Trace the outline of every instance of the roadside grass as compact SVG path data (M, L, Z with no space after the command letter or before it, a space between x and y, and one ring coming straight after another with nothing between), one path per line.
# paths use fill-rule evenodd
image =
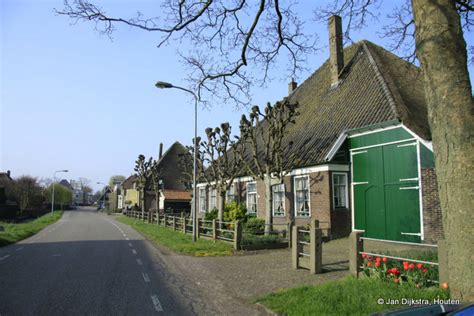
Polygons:
M365 278L357 279L350 276L341 280L333 281L321 285L311 286L305 286L273 293L267 296L258 299L256 302L261 304L279 314L290 315L368 315L372 313L399 307L409 307L406 304L402 305L402 299L425 299L432 303L435 298L448 299L449 295L448 291L437 288L426 288L418 289L416 288L388 283L375 279ZM398 300L401 304L379 304L378 299L384 299L386 303L389 299Z
M192 241L192 236L163 227L138 220L129 218L121 215L117 220L132 227L143 234L151 240L175 252L196 256L228 256L233 254L232 245L221 241L213 242L215 241L200 238L195 242Z
M48 213L48 214L42 216L37 219L27 223L20 223L16 224L6 223L1 223L0 221L0 226L4 226L4 231L0 231L0 247L15 243L19 241L29 237L37 233L44 228L49 225L59 220L63 216L63 211L56 211L52 214Z

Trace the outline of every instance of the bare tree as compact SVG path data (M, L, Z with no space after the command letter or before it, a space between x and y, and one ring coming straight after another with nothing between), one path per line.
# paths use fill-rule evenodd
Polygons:
M265 200L266 224L265 233L269 234L272 230L273 215L272 210L272 177L277 179L281 184L285 175L288 174L295 165L298 155L291 151L293 146L291 142L286 144L283 141L289 126L295 122L295 117L300 114L297 110L297 104L292 104L286 98L281 102L277 102L273 107L269 102L265 108L264 113L261 112L258 106L254 106L251 111L248 118L243 114L240 124L241 136L243 141L249 144L252 155L251 161L247 161L247 169L254 177L263 180L265 184Z
M242 142L238 142L238 138L232 139L230 123L221 123L220 127L205 129L207 140L200 142L199 157L201 164L208 167L201 175L206 179L209 186L215 189L219 195L218 218L221 222L223 219L223 214L225 207L226 192L230 189L235 179L241 171L242 165L242 160L245 155L244 147Z
M149 176L151 181L153 192L154 190L155 196L155 212L159 212L160 199L161 187L163 173L161 169L159 166L158 161L154 160L150 168Z
M16 200L18 204L20 211L20 215L26 210L33 207L40 207L42 202L42 189L38 182L36 178L29 176L21 176L14 181L13 188L13 193Z
M144 155L140 154L137 159L135 163L136 164L134 170L138 179L137 180L137 190L139 190L142 215L142 218L145 214L146 200L146 191L149 186L149 176L150 169L152 165L152 160L151 156L147 161Z
M80 177L78 181L79 185L82 195L82 204L86 204L89 202L87 197L93 192L93 190L90 186L90 180L86 178Z

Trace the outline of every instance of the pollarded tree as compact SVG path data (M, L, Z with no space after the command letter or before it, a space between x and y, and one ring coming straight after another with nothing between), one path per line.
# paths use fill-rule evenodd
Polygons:
M219 196L218 213L218 219L223 222L223 215L225 207L225 202L226 194L233 184L234 180L241 172L242 162L245 156L245 147L242 142L239 142L237 136L232 140L230 123L221 123L220 127L205 129L207 140L199 142L199 158L200 164L208 167L202 174L210 187L216 190Z
M71 190L62 185L58 183L54 183L49 186L44 192L46 200L50 203L52 203L52 189L54 184L54 203L60 205L62 210L63 208L64 210L64 206L68 204L72 203L73 198L73 194Z
M161 169L159 166L158 161L154 160L150 168L150 172L149 175L152 188L155 194L155 212L159 212L161 186L163 173Z
M18 204L20 210L20 214L22 213L27 209L35 207L40 207L42 202L42 189L38 182L36 178L29 176L21 176L15 180L12 187L13 195Z
M149 175L150 169L152 165L152 160L151 156L147 161L144 155L140 154L135 162L135 166L134 171L136 172L137 180L137 190L139 191L141 207L142 217L144 217L146 204L146 190L149 186L150 182L148 181L150 180Z
M291 151L292 147L292 142L284 143L284 138L291 124L295 124L295 117L300 114L297 110L297 104L292 104L286 98L281 102L277 102L273 107L269 102L265 108L264 113L261 112L258 106L254 106L251 111L248 119L244 114L240 122L241 140L249 145L251 152L252 159L247 162L247 169L254 177L262 180L265 184L265 223L266 221L265 233L268 234L272 231L273 215L272 206L272 178L275 178L281 184L285 175L289 173L297 161L298 155Z

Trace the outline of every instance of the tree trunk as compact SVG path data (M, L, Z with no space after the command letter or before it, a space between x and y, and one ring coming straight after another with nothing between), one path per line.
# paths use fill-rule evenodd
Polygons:
M141 204L142 218L144 218L145 210L145 189L141 189L143 190L140 190L140 200Z
M272 193L271 188L272 190L271 176L266 174L264 179L265 187L265 235L269 235L273 229L272 228L273 219L272 208Z
M158 214L159 212L160 196L160 192L158 191L157 191L155 193L155 210Z
M221 223L223 220L223 215L225 208L225 201L226 191L220 191L220 199L218 207L218 219ZM220 224L219 225L220 227Z
M416 30L416 51L422 67L428 111L429 121L432 134L439 193L443 218L444 233L448 248L449 285L452 298L468 301L474 301L474 264L474 230L474 224L472 207L474 198L474 164L474 110L469 77L467 67L467 52L459 17L453 0L413 0L412 4Z

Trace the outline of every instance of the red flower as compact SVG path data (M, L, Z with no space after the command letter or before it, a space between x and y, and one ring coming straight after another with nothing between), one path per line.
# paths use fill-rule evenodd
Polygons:
M376 267L380 267L381 265L380 261L377 261L375 264Z
M382 259L380 257L376 257L376 262L380 262Z
M408 265L404 265L403 269L406 270L408 270L409 269Z
M369 261L373 261L373 257L371 256L369 257L368 258Z
M366 253L362 253L361 256L363 256L361 257L365 259L367 256L367 254Z
M411 269L414 269L415 267L415 266L412 262L411 265L410 263L408 267Z
M427 267L426 269L425 267L422 271L424 272L422 273L427 273L428 271Z
M418 269L422 269L423 268L423 264L419 263L416 265Z
M385 264L388 260L385 256L382 260Z
M410 263L406 261L405 262L404 260L403 265L408 265Z
M398 284L399 283L399 279L397 278L395 278L394 281L394 283Z
M369 267L373 264L370 262L368 262L367 265Z

